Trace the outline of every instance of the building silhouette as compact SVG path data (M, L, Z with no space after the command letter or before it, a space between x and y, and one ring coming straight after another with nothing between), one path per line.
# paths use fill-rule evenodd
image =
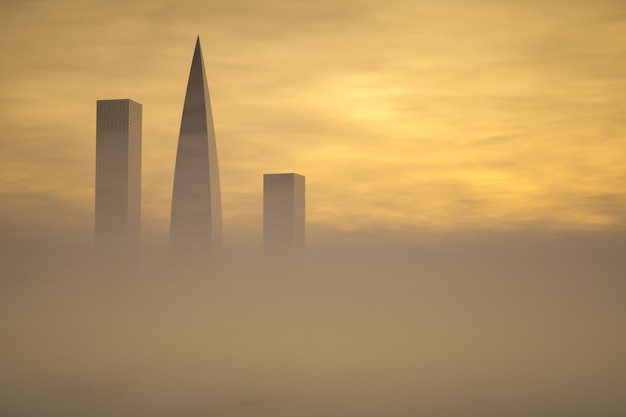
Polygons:
M268 255L280 256L286 254L294 254L302 252L305 246L305 177L294 173L282 173L280 174L265 174L263 180L263 236L264 252Z
M220 253L222 246L222 219L220 185L215 134L210 100L199 36L195 48L185 97L178 144L175 169L171 214L170 237L170 251L173 262L183 262L208 259Z
M96 154L95 219L95 243L98 250L122 251L138 247L140 240L141 202L142 135L142 105L129 99L118 99L114 100L97 100Z

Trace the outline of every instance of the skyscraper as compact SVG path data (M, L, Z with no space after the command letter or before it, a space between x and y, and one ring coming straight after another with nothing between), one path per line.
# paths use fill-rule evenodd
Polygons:
M265 174L263 185L263 237L265 253L271 255L294 254L303 250L305 245L305 177L294 173L285 173L283 174Z
M222 245L222 223L220 185L215 135L209 94L199 36L195 48L185 98L178 144L174 180L171 216L170 243L171 254L174 261L198 260L205 259L220 252Z
M95 246L100 250L108 249L121 251L138 246L140 238L141 204L142 126L142 105L129 99L118 99L114 100L97 100L96 157L95 227Z

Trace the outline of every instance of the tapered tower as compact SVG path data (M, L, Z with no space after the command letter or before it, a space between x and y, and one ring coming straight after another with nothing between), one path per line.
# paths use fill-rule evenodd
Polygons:
M216 143L211 106L199 36L195 48L184 102L175 167L170 230L170 243L171 255L174 261L201 260L213 257L221 252L222 244L222 222L220 185Z

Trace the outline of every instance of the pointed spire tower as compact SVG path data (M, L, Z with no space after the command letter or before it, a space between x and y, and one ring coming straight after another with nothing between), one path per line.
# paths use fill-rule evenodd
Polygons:
M175 261L196 260L209 259L222 251L222 222L220 185L216 143L211 106L199 36L194 53L186 92L179 137L175 169L171 215L170 242L171 254Z

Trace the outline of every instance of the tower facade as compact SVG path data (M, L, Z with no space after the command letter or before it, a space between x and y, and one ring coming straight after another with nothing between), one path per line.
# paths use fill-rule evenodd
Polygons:
M282 173L280 174L265 174L263 184L263 235L264 251L268 254L278 255L301 252L305 246L305 177L294 173Z
M205 259L220 253L222 246L222 221L220 185L215 134L209 93L200 42L198 37L195 48L185 97L178 144L174 177L170 232L170 250L172 258L176 261L184 261L190 259Z
M114 100L97 100L96 154L95 231L95 241L97 249L123 250L138 246L140 239L141 205L142 129L142 105L129 99L118 99Z

